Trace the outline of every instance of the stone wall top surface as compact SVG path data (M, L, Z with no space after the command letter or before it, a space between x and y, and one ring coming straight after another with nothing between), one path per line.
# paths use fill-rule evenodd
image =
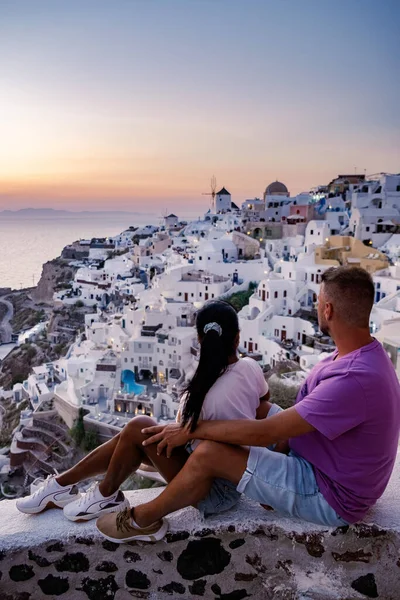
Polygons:
M85 523L73 523L64 518L61 510L52 509L38 515L26 515L19 513L13 500L5 500L0 503L0 550L34 547L49 540L59 540L66 541L74 536L84 536L89 535L100 539L93 521ZM254 502L243 497L236 508L214 517L203 520L196 509L188 508L173 513L169 518L171 534L183 531L192 534L208 528L217 533L229 531L234 527L236 532L254 532L261 526L279 527L282 531L301 533L324 531L328 528L293 519L283 518L273 511L267 511ZM364 522L390 531L400 533L400 452L387 491L367 516ZM141 504L153 498L161 492L162 488L146 490L139 490L126 493L131 505Z

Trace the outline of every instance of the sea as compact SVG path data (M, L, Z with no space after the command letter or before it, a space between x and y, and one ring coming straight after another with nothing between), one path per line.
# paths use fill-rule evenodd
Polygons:
M37 285L42 271L42 265L46 262L59 256L63 248L74 241L81 239L89 239L93 237L102 237L113 236L132 226L138 227L147 224L161 225L161 219L159 214L121 213L83 213L73 213L69 216L15 216L4 216L0 214L0 287L10 287L16 290Z

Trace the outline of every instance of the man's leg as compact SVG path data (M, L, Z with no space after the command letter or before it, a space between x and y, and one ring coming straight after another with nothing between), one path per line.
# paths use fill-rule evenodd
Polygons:
M246 468L249 451L241 447L209 441L203 441L190 456L184 466L158 497L147 503L135 507L133 517L137 524L142 527L146 527L170 513L188 506L195 505L207 496L215 478L224 478L237 485L241 479Z

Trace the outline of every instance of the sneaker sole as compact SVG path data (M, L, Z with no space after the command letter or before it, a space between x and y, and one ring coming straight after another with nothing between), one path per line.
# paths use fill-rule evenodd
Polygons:
M21 508L17 506L18 511L25 514L38 514L52 508L57 508L62 509L69 504L79 498L75 498L73 499L64 501L56 502L52 501L48 502L45 506L33 507L25 507Z
M140 541L151 542L153 543L162 540L165 536L168 530L169 526L168 521L165 519L162 520L162 525L158 531L152 534L144 534L127 537L123 539L118 539L107 535L98 528L96 522L96 528L99 533L107 540L117 544L126 543L132 541Z
M96 513L92 513L87 515L82 515L78 516L68 515L64 512L64 516L69 520L73 522L85 522L99 517L105 514L122 511L125 508L130 508L130 505L128 501L126 501L118 506L107 509L104 509Z

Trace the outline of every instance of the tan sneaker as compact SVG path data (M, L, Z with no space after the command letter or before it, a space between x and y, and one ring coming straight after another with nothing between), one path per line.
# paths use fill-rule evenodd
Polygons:
M164 537L168 530L168 521L163 519L145 528L141 528L133 522L130 509L126 508L118 513L105 514L96 520L96 529L108 540L115 543L123 543L131 541L140 541L155 542L160 540Z

